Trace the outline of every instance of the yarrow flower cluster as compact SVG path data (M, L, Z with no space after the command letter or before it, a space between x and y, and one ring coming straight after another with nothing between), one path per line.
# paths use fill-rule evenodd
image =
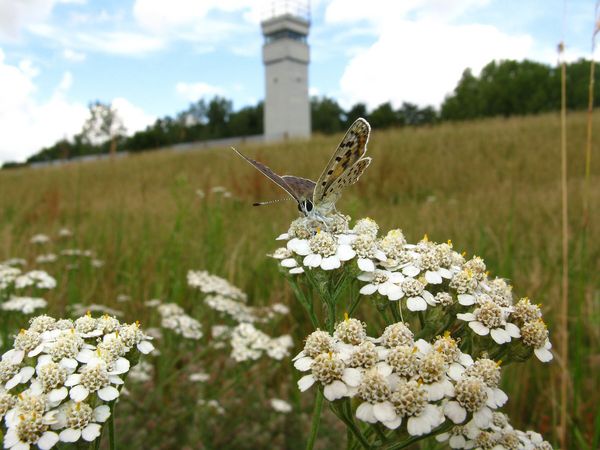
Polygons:
M550 446L536 433L513 430L499 410L509 399L500 387L501 365L522 361L534 355L544 363L552 359L551 346L540 308L525 298L515 302L511 286L505 279L490 277L485 262L479 257L468 258L455 251L450 241L438 245L426 236L415 244L408 243L400 228L382 234L378 225L373 219L360 219L352 228L349 217L336 213L327 217L299 217L277 239L287 243L270 254L293 279L294 292L317 329L306 338L304 348L293 359L295 368L304 373L297 383L301 392L316 386L362 447L378 446L382 439L388 444L396 437L405 443L450 430L440 435L440 441L449 441L451 448L510 449L546 449ZM378 336L368 336L366 323L348 316L336 323L338 307L345 304L353 312L365 297L371 299L387 325ZM320 300L324 309L324 319L315 314L315 302ZM366 422L367 426L352 425L355 420ZM381 426L396 431L383 433Z
M512 344L519 349L518 354L535 354L543 363L552 360L551 345L539 306L532 305L526 298L514 303L512 288L503 278L490 278L484 260L477 256L468 260L454 250L451 242L439 244L430 241L427 235L416 244L408 244L401 230L395 228L379 238L379 226L371 219L360 219L351 230L346 216L337 215L330 218L334 222L343 216L345 226L329 226L312 218L299 218L293 221L288 232L281 235L277 239L287 241L286 246L276 250L271 256L280 261L280 265L292 274L300 274L308 270L320 270L333 273L349 270L361 283L360 294L401 303L400 310L405 309L411 312L422 312L440 309L439 314L450 314L467 325L474 339L483 339L486 352L507 353L497 347Z
M202 325L197 320L185 313L185 311L178 305L174 303L161 303L157 305L157 310L161 316L161 327L169 329L187 339L198 340L203 337Z
M255 307L247 304L247 295L241 290L224 279L204 271L188 271L188 284L193 288L207 294L204 298L204 304L221 315L233 321L235 325L213 323L211 327L211 340L208 346L213 349L221 349L231 346L231 358L237 362L258 360L264 355L276 360L280 360L288 356L293 343L289 335L273 337L256 327L257 323L266 323L275 318L289 313L289 308L284 304L276 303L266 307ZM146 302L146 306L156 308L161 316L161 327L173 330L177 334L189 339L199 340L204 336L201 323L186 313L182 306L172 303L164 303L157 298Z
M247 295L237 287L231 284L223 278L205 271L195 271L189 270L187 276L187 280L190 287L196 288L206 294L220 294L220 295L244 302L247 300Z
M108 315L96 318L86 314L73 321L42 315L31 319L29 328L21 330L14 338L13 348L2 355L0 363L0 419L4 419L4 448L19 450L37 446L43 450L52 448L59 442L71 443L81 441L92 442L100 436L102 424L110 418L110 403L116 400L124 383L123 376L130 370L130 362L137 359L137 355L150 353L155 348L137 323L125 324Z
M250 323L241 323L231 331L231 343L232 351L231 356L235 361L239 362L258 359L264 354L275 360L280 360L289 355L289 350L293 345L293 341L289 335L283 335L276 338L272 338L263 332L257 329Z
M24 314L32 314L37 309L44 309L47 305L47 301L41 298L26 297L22 297L12 296L9 300L1 304L0 303L0 308L5 311L16 311L20 312Z
M18 268L7 265L0 264L0 291L11 290L21 290L26 288L49 289L54 289L56 286L56 280L45 271L35 270L27 272L23 272Z
M442 433L436 436L437 442L447 442L452 449L471 449L475 448L505 450L517 449L538 450L551 450L553 446L548 442L543 440L543 438L540 434L533 431L523 431L513 428L506 414L499 412L493 412L491 420L483 427L479 427L473 422L463 425L454 426L447 432Z
M391 429L397 429L405 422L408 434L417 436L429 433L449 418L456 423L466 423L467 417L479 425L486 426L493 411L505 403L508 397L498 388L500 365L488 359L474 360L460 350L457 342L447 333L428 343L422 339L415 341L413 334L407 324L399 322L388 326L378 338L366 336L366 325L355 319L347 318L336 325L333 335L318 329L307 337L304 349L294 359L297 370L311 371L297 382L302 392L318 382L323 386L323 393L328 400L333 401L346 397L357 398L360 403L355 413L357 418L368 423L379 422Z

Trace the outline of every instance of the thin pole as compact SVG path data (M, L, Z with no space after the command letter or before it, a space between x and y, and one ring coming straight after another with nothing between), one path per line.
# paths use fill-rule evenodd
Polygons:
M560 428L560 436L561 448L565 449L568 448L567 442L568 392L569 377L568 364L568 296L569 280L568 276L569 272L568 251L568 200L567 167L567 140L566 117L566 64L564 58L564 43L559 44L559 53L561 57L561 164L562 221L562 290L560 314L561 342L561 391Z

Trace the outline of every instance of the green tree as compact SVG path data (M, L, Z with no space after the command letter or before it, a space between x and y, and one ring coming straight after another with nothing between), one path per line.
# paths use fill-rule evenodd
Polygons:
M387 102L380 105L370 113L369 118L370 123L372 127L379 128L385 128L393 126L402 124L400 119L394 110L390 102Z
M207 108L206 115L208 122L208 128L211 138L217 138L229 136L228 129L228 124L230 116L232 112L232 101L216 95L209 103Z
M326 97L315 97L317 96L311 98L311 113L312 131L328 134L339 132L343 129L344 121L344 112L336 100Z
M344 125L347 129L357 118L361 117L369 120L368 115L366 104L362 103L357 103L351 107L345 114L346 118Z

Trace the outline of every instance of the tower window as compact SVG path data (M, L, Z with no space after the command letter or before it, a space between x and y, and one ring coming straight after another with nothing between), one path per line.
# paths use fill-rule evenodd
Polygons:
M265 36L265 42L266 44L282 39L290 39L298 41L305 43L307 42L307 36L303 34L290 30L281 30L274 33Z

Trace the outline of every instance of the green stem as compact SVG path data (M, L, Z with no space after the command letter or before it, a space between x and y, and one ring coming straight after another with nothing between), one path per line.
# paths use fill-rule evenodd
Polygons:
M452 428L453 424L447 421L447 422L443 424L429 433L424 435L414 436L400 442L393 443L385 447L381 450L398 450L406 448L418 441L425 439L429 437L435 436Z
M100 446L101 438L101 436L102 435L98 436L92 445L94 450L98 450ZM92 446L89 447L92 448Z
M334 413L345 423L347 427L352 433L356 439L357 439L364 449L370 449L371 447L370 443L365 438L360 430L357 426L351 414L352 413L348 414L346 410L349 408L349 400L345 399L341 405L337 405L333 403L330 403L330 406Z
M311 429L308 440L306 446L306 450L312 450L314 446L318 432L320 421L323 403L323 394L321 390L317 390L313 412Z
M421 330L425 328L425 320L423 311L419 311L418 314L420 326Z
M348 314L351 318L353 314L359 303L361 298L361 294L357 292L357 294L356 296L351 303L350 307L348 311Z
M309 301L302 291L302 290L294 280L290 280L290 284L295 295L297 299L302 305L308 314L312 324L315 329L320 328L318 320L314 312L312 301Z
M394 319L396 322L400 322L402 320L401 319L398 308L398 302L390 302L390 309L394 318Z
M390 321L388 314L387 314L385 309L379 309L378 307L378 310L382 315L387 326L388 325L394 322Z
M383 444L386 442L387 438L387 437L380 427L379 424L374 424L373 427L381 440L382 445Z
M327 328L329 333L333 333L335 327L336 309L336 304L333 302L329 302L327 305L328 313Z
M110 406L110 413L111 411L109 422L109 449L112 450L116 450L117 446L116 447L115 431L114 420L114 416L115 402L113 402Z

